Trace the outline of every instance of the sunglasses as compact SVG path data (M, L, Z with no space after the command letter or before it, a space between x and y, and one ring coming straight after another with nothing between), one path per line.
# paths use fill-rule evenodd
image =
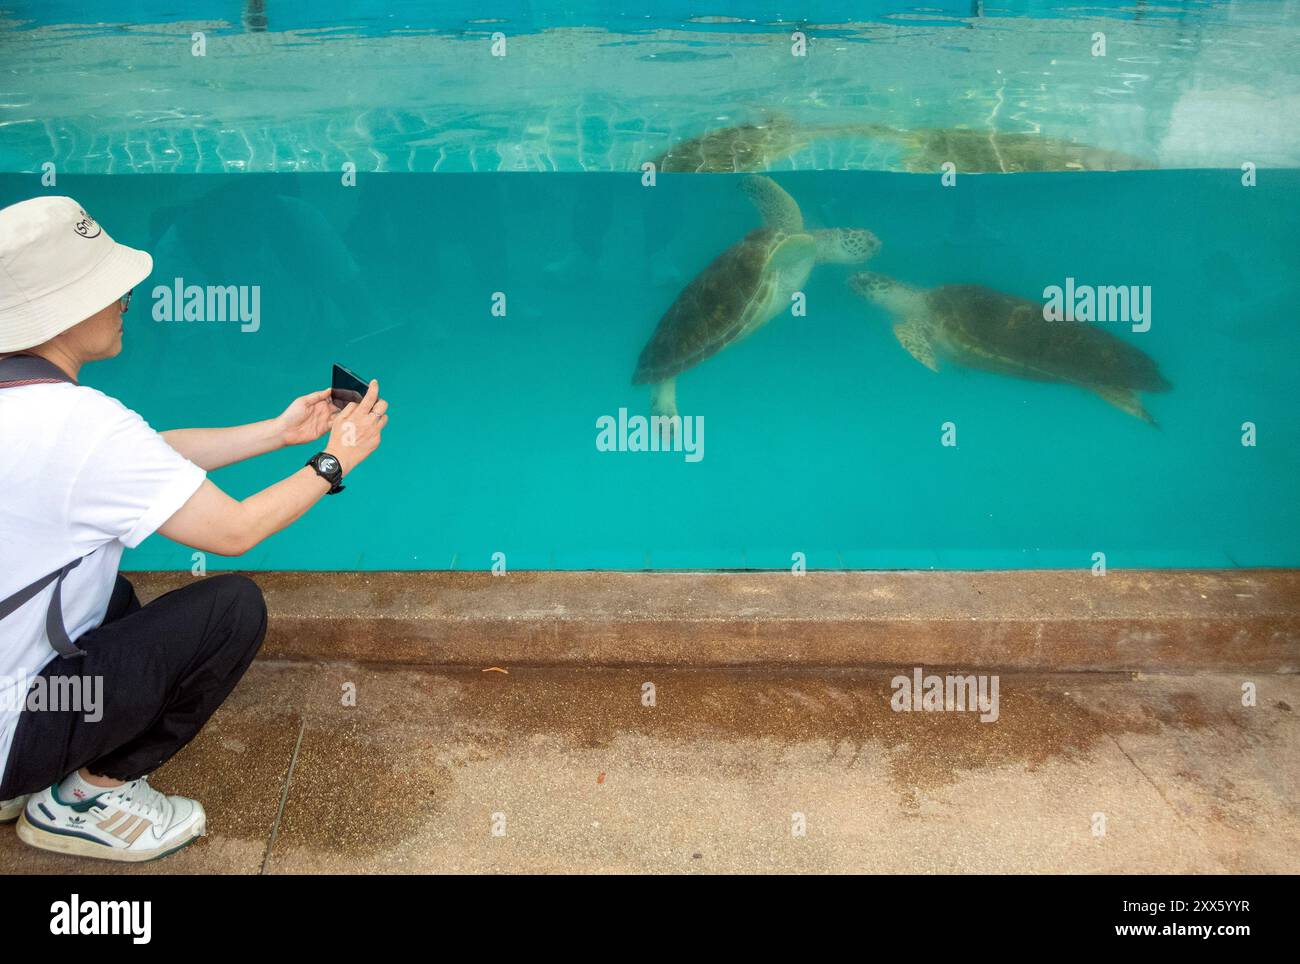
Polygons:
M119 299L121 313L124 314L128 311L130 301L133 293L133 289L130 289L126 294Z

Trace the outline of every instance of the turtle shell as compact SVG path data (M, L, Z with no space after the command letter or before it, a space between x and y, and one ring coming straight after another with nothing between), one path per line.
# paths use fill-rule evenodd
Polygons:
M726 173L764 170L771 159L788 153L798 143L788 122L774 120L763 124L749 124L715 130L675 145L655 159L656 166L662 172Z
M1083 170L1088 171L1117 171L1153 168L1153 164L1143 159L1083 144L1032 134L959 129L926 129L912 132L911 140L918 148L913 163L916 169L935 170L945 161L952 161L959 171L970 173L989 172L1029 172Z
M1042 304L974 285L947 285L930 291L928 302L947 348L965 365L1025 378L1127 388L1142 391L1162 391L1171 388L1154 361L1144 352L1093 323L1045 320Z
M640 355L632 384L656 383L671 378L719 352L739 337L745 329L753 305L765 301L766 290L773 282L772 274L766 271L773 253L790 234L781 230L764 227L752 231L717 257L686 286L665 313Z

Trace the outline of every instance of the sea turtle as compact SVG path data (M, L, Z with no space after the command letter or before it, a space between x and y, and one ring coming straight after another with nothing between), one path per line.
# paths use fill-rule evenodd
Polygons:
M766 170L772 161L788 155L813 140L816 133L798 129L787 117L773 116L763 122L718 128L674 145L653 160L659 172L735 173Z
M903 167L913 173L938 172L944 162L952 162L961 173L1007 173L1061 171L1109 171L1154 169L1152 162L1126 154L1033 133L954 128L924 128L904 130L877 123L797 124L790 118L776 113L762 122L717 128L673 146L653 160L660 172L730 173L760 171L819 139L853 138L883 141L899 145L904 150Z
M786 115L774 114L761 122L713 129L699 136L676 144L653 160L660 172L717 173L757 172L768 169L773 162L786 157L816 141L824 139L888 137L898 133L894 129L874 124L797 124Z
M880 248L877 237L865 229L807 230L795 199L767 176L748 176L741 181L741 188L760 211L764 223L719 255L685 287L664 314L640 355L631 383L652 385L652 415L676 417L675 382L677 375L749 335L791 305L792 293L801 290L816 262L856 263L867 260ZM672 421L660 424L671 432Z
M1138 391L1165 391L1172 388L1148 354L1092 323L1045 320L1042 304L975 285L947 285L928 290L914 287L872 271L853 275L848 282L855 292L889 310L898 319L892 330L900 343L920 363L937 372L942 359L966 367L1027 379L1074 384L1092 391L1114 406L1149 423L1156 424L1137 396Z
M897 143L905 149L904 166L910 172L938 172L945 162L952 162L959 173L1007 173L1061 171L1110 171L1150 169L1156 166L1143 159L1087 145L1030 133L1001 132L984 129L928 128L900 130L877 124L865 126L861 131L864 135Z

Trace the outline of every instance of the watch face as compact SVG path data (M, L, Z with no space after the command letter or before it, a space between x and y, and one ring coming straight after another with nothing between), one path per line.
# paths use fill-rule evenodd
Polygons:
M319 461L319 468L326 473L332 473L338 470L339 464L337 460L331 456L324 456Z

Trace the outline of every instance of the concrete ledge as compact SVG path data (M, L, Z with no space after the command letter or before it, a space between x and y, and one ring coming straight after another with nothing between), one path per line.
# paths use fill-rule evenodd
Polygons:
M1300 570L1113 571L1101 578L1086 572L1029 570L1002 572L907 572L721 573L517 572L498 577L478 572L249 572L265 591L271 622L263 657L294 660L330 660L484 667L493 665L870 666L924 665L1046 670L1300 672ZM143 602L192 581L187 573L129 573Z

